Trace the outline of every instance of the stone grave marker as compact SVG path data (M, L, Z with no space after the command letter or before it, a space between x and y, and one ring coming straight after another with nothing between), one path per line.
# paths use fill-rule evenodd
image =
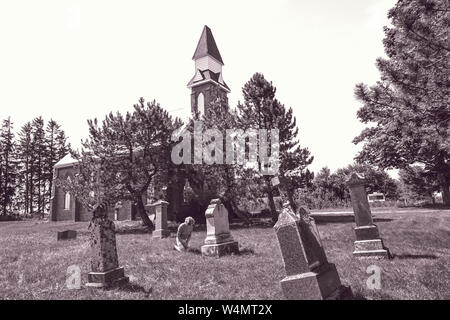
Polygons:
M169 203L163 200L160 200L152 204L155 208L155 229L152 234L153 239L154 238L159 239L165 238L170 236L170 232L168 228L167 217L167 210Z
M90 260L91 271L88 275L88 282L85 286L100 288L106 288L127 283L129 280L124 274L124 268L119 266L116 246L115 227L113 221L108 219L106 209L104 205L97 205L94 211L94 216L90 223L88 229L90 232L90 239L91 261Z
M337 270L334 264L328 262L325 252L321 244L320 237L312 218L296 215L292 211L288 203L285 203L274 228L282 255L286 273L286 277L280 281L282 290L285 297L290 300L310 300L333 299L341 299L351 297L351 292L350 288L342 286Z
M372 216L365 188L365 179L354 171L350 176L346 183L350 191L351 200L355 218L356 225L355 229L356 240L354 243L354 250L353 254L358 257L386 258L390 258L390 252L384 245L379 233L378 228L373 222Z
M58 231L57 234L57 241L64 240L76 239L77 235L77 231L73 230L65 230L63 231Z
M233 254L231 253L239 254L238 242L234 240L230 233L229 227L228 212L224 205L222 204L220 199L212 199L205 213L207 228L207 235L204 242L205 243L201 248L202 255L207 256L214 256L219 257L228 254Z

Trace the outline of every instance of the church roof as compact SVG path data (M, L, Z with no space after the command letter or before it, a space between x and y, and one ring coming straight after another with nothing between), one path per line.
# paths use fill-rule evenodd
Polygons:
M69 153L65 156L53 166L56 168L65 167L67 166L70 166L78 162L77 160L72 157L70 153Z
M222 80L220 76L220 72L216 73L208 69L206 70L197 70L198 74L199 72L200 78L197 77L197 74L190 80L187 86L190 87L194 86L198 83L203 83L209 81L207 80L211 80L216 83L219 84L229 91L230 90L226 83Z
M210 28L205 25L198 43L194 54L192 59L195 60L202 57L209 55L217 60L223 65L224 63L218 49Z

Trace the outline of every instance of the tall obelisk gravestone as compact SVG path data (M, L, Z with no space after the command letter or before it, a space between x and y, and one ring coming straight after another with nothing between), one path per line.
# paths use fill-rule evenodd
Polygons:
M346 183L350 191L352 205L355 217L356 226L355 230L356 240L354 243L354 250L353 254L358 257L389 258L390 256L389 250L385 247L379 234L378 227L373 222L370 208L365 187L365 179L356 173L354 171L350 176Z
M342 286L335 265L328 262L325 252L321 244L320 237L314 223L294 215L286 202L274 228L277 236L285 267L286 277L281 281L281 285L284 296L290 300L310 300L333 299L341 299L345 297L351 297L351 292L350 288ZM306 217L308 220L313 218Z

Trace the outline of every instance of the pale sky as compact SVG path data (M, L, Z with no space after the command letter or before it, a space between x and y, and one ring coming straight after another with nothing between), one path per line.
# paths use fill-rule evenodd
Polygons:
M277 97L282 103L293 108L299 126L301 145L308 147L315 159L310 168L315 171L326 165L333 170L351 163L359 148L350 142L364 127L355 117L360 104L354 99L353 90L357 82L372 84L380 78L374 60L383 54L383 26L388 25L387 10L395 5L395 0L363 0L203 1L143 1L17 0L0 2L0 120L11 116L17 130L25 122L41 114L46 121L52 118L61 124L73 146L80 147L80 140L87 137L87 119L102 118L111 111L128 112L141 96L148 100L155 99L174 116L186 119L190 112L190 90L185 86L194 74L194 63L191 59L204 25L208 25L211 29L224 61L223 76L231 91L229 95L230 106L234 107L242 97L242 88L255 72L260 72L277 87Z

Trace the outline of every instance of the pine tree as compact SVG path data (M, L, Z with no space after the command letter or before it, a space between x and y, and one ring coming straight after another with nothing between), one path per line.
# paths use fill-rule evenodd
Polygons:
M13 125L9 117L8 119L4 120L1 128L0 137L0 181L1 185L0 190L0 198L1 214L6 215L9 207L11 207L16 188L17 170L17 163L15 157L15 145L13 129Z
M280 159L279 172L280 181L283 189L287 191L288 198L294 210L296 209L293 199L293 190L311 181L312 175L306 168L313 160L308 149L300 147L298 139L298 129L296 126L296 121L292 114L292 108L287 109L275 97L276 89L271 82L267 81L261 73L255 73L251 79L243 86L243 92L244 102L238 104L241 125L243 128L274 129L279 129L279 155ZM271 176L265 174L264 181L269 202L270 209L274 220L278 218L274 200L274 194L276 190L272 185ZM261 161L258 160L259 169L261 170Z
M17 146L17 154L19 161L19 170L18 174L19 180L19 191L16 198L17 205L22 208L24 213L26 214L31 212L32 205L32 201L31 197L32 191L31 189L32 185L31 180L32 174L31 169L32 171L31 161L32 163L32 149L31 145L32 137L32 127L30 122L28 122L23 125L19 134L19 140Z
M37 117L32 122L31 158L31 173L30 178L31 202L30 213L32 213L34 209L37 209L37 213L43 218L44 212L45 177L44 171L45 163L45 154L46 150L45 145L45 138L44 121L41 117Z
M380 80L374 85L370 87L364 84L358 84L355 89L355 96L364 104L356 114L363 123L371 124L354 139L354 143L364 143L363 149L357 157L358 161L368 163L383 168L393 168L406 169L410 166L421 164L431 180L439 181L445 204L450 205L450 76L450 31L450 9L448 0L412 0L410 1L399 1L389 12L388 16L391 20L392 27L385 27L385 37L383 42L387 58L378 58L376 64L381 74Z
M123 115L119 111L115 114L111 113L99 124L97 119L88 121L89 129L89 138L83 142L83 149L81 154L74 153L75 158L79 160L78 173L70 182L58 180L58 184L77 198L84 205L90 209L97 202L106 203L111 206L119 201L128 200L133 201L144 224L151 227L152 223L147 215L143 202L143 197L147 192L148 187L158 173L167 169L170 160L171 140L171 133L181 125L178 120L173 121L166 111L155 102L147 103L141 98L138 104L134 105L134 110Z
M52 119L47 123L46 129L45 142L45 148L44 165L43 174L45 182L45 189L46 191L43 200L43 205L46 210L48 208L52 190L53 184L53 169L54 165L68 153L70 148L67 144L67 139L64 132L58 123Z
M236 216L249 223L249 217L245 209L249 209L251 201L254 199L252 191L257 179L257 172L251 168L247 168L236 161L233 163L227 163L227 156L225 152L231 146L227 146L227 130L239 129L238 116L236 112L230 110L226 99L222 98L218 98L209 104L206 114L202 117L202 128L201 133L204 134L208 130L213 129L219 132L223 138L219 147L214 149L214 156L219 163L207 164L203 158L203 164L193 164L184 166L187 176L188 183L193 191L192 197L200 204L200 217L196 218L201 222L204 218L204 212L209 204L211 199L219 197L231 216ZM194 131L193 121L187 127L190 132ZM208 145L212 141L203 141L203 145ZM190 163L194 163L193 156Z
M313 175L306 167L311 164L314 159L307 148L302 148L298 139L298 128L296 124L296 118L294 117L292 108L287 109L275 99L275 104L278 104L277 109L279 113L277 124L279 130L280 152L280 163L279 176L282 187L285 191L290 204L295 212L297 209L297 205L294 199L295 189L308 187L312 183Z

